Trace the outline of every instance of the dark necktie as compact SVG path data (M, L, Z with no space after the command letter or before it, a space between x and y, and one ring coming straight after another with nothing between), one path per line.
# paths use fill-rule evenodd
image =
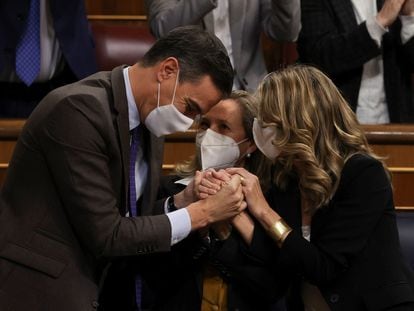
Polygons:
M39 4L40 0L31 0L30 4L30 8L24 33L22 35L21 39L16 48L16 74L27 86L31 85L39 73L40 67L40 6Z
M140 138L141 126L139 125L131 131L130 159L129 164L129 208L130 216L133 217L138 215L137 210L137 204L135 176L135 165L137 157L139 145ZM140 275L136 275L135 280L135 294L136 302L138 310L141 310L142 290L142 281Z

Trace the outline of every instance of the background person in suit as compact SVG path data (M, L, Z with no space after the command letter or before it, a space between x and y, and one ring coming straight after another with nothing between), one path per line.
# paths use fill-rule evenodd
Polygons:
M280 41L296 41L300 27L300 0L260 0L256 1L244 0L145 0L151 30L156 37L162 37L170 30L178 26L198 24L212 33L216 34L226 47L235 70L234 89L240 89L254 91L260 81L267 72L263 56L261 42L261 33L264 32L269 38Z
M108 263L117 258L169 251L172 244L179 243L189 232L235 215L244 208L239 178L235 178L211 199L197 202L171 213L154 207L161 167L163 143L162 135L187 129L195 116L206 112L231 91L233 71L224 47L218 39L197 27L183 27L175 30L155 43L140 62L130 67L118 67L110 72L100 72L83 80L52 91L42 101L27 121L17 143L0 197L0 285L0 310L92 310L98 307L98 293L104 283L106 274L111 272ZM136 306L128 299L108 301L113 296L102 300L103 310L110 310L113 305L119 310L135 310ZM135 287L125 288L130 298ZM125 284L105 284L114 288ZM136 149L137 155L129 155Z
M55 88L83 78L97 71L93 41L85 11L84 0L65 2L54 0L2 0L0 6L0 117L9 117L26 118L45 95Z
M274 290L281 293L288 289L288 310L414 310L414 275L401 255L389 174L384 164L370 150L364 133L349 106L331 80L318 69L307 66L295 66L269 75L262 81L257 93L261 100L259 116L253 126L254 139L257 146L275 165L272 185L266 199L261 191L257 177L241 168L228 168L228 173L242 175L243 190L250 214L257 219L266 231L262 231L260 226L255 227L253 236L267 234L275 240L274 248L256 247L254 239L251 246L261 258L268 257L273 264L273 274L278 285ZM266 254L271 248L275 252Z
M204 310L269 310L274 294L271 290L273 280L260 258L251 257L248 246L239 234L236 228L244 226L245 216L241 214L230 220L214 224L209 229L194 232L182 242L174 246L169 254L154 255L147 258L150 284L155 293L153 310L183 311ZM192 183L196 184L196 190L201 184L199 170L221 169L232 166L241 166L259 175L263 187L269 184L269 173L270 163L256 147L253 141L252 126L254 117L257 116L258 103L252 95L244 91L233 91L230 97L222 100L203 116L198 124L198 132L196 142L196 155L189 160L177 165L176 175L165 176L161 181L159 197L168 197L166 204L170 204L172 197L174 204L184 206L199 199L193 191ZM232 252L240 246L246 251L241 254Z
M300 61L315 65L328 74L339 88L357 115L359 121L364 124L386 123L393 122L414 122L414 101L412 77L414 70L414 0L369 0L365 1L349 0L304 0L302 4L302 28L298 41L298 50Z

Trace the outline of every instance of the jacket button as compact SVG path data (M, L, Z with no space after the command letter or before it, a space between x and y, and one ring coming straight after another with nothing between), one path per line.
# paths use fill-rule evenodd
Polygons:
M330 297L330 302L333 303L337 303L339 300L339 295L337 294L332 294Z
M92 300L92 307L96 309L96 307L97 309L99 305L98 301L94 300L93 302Z

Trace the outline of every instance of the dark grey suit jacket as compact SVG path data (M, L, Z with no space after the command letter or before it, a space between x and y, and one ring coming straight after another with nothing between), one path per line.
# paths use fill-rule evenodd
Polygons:
M366 22L358 25L353 10L351 0L303 0L301 4L302 8L302 27L298 42L298 51L301 62L312 64L320 68L331 77L355 111L357 103L364 63L381 54L383 59L384 69L384 84L387 103L391 122L414 122L414 101L412 80L412 74L414 70L414 37L403 45L401 41L401 23L398 18L389 28L389 32L383 36L382 47L378 47L367 31ZM378 11L382 6L384 0L377 0Z
M76 83L54 90L37 107L27 122L17 144L1 194L0 213L0 310L89 310L97 307L98 290L103 268L114 257L138 255L169 250L171 238L170 223L165 215L134 218L124 218L127 204L129 149L129 121L122 67L118 67L111 72L101 72ZM162 212L153 210L162 159L162 141L146 131L144 151L150 163L149 175L142 206L142 215Z

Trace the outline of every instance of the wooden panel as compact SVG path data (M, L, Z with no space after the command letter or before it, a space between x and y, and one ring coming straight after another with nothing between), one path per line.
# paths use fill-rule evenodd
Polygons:
M379 155L386 157L386 161L393 175L393 183L395 204L398 209L414 209L414 194L412 189L414 184L414 125L388 125L384 126L364 126L369 140L374 151ZM173 170L175 163L188 159L195 151L194 140L195 142L195 131L191 130L184 133L180 133L168 135L165 140L164 167L163 173L167 174ZM24 120L0 120L0 186L3 181L9 160L10 159L18 136L24 124Z
M143 0L124 0L120 1L112 0L103 0L99 1L89 0L85 0L85 5L89 20L94 21L116 21L120 22L143 21L147 21L147 13ZM295 43L276 42L269 38L263 33L261 37L264 57L268 71L273 71L292 63L296 62L298 56Z
M98 1L94 0L85 0L86 11L88 15L145 15L146 13L144 4L144 0L102 0Z
M394 204L402 208L409 208L414 210L414 196L413 192L414 178L414 171L409 173L399 172L393 172L392 176L392 180L394 195Z

